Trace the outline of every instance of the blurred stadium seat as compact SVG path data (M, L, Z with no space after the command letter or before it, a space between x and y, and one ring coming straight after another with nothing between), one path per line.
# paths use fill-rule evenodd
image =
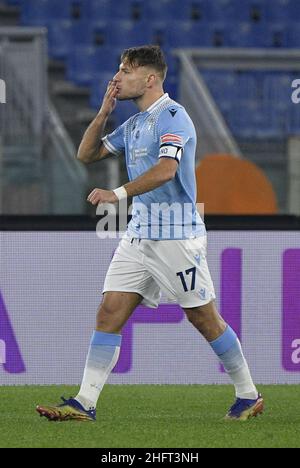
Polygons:
M82 18L95 22L100 21L105 21L110 19L111 10L110 7L111 3L110 0L84 0L82 7Z
M119 46L124 48L133 46L138 45L142 45L149 42L150 36L149 27L149 23L145 21L137 22L126 20L114 20L109 22L109 26L107 30L107 36L109 44L113 46Z
M202 27L197 22L176 20L171 22L166 29L166 41L169 47L195 47L199 46L200 42L206 42L204 38L205 34Z
M67 78L79 85L88 86L92 85L95 76L102 72L113 71L112 75L116 73L119 63L120 50L109 47L81 46L77 46L73 51L68 60L67 67Z
M38 26L47 26L50 20L51 22L50 13L50 4L49 0L40 0L37 9L37 4L35 0L28 0L22 3L21 8L22 6L21 15L21 21L23 25Z
M273 0L272 3L271 8L270 6L266 6L265 10L266 16L267 21L274 22L286 22L290 20L291 14L291 1L289 0Z
M298 105L294 105L290 104L289 110L287 114L287 133L291 135L299 135L300 133L300 106Z
M299 1L297 0L287 0L287 7L289 10L289 20L297 22L300 22L300 14Z
M21 21L23 25L38 26L48 26L49 54L52 58L64 60L67 66L67 78L76 84L91 87L91 102L94 107L99 101L100 88L97 84L108 70L110 75L115 72L122 49L147 43L154 43L162 46L167 58L169 69L165 85L171 96L176 98L178 87L178 72L175 59L172 55L172 49L183 47L213 47L296 48L300 47L300 9L298 0L274 0L270 2L266 0L166 0L147 2L140 0L125 0L120 4L107 0L39 0L37 7L37 0L6 0L10 5L19 5L21 9ZM211 72L205 71L203 75L212 94L236 136L261 135L280 135L284 132L299 130L298 111L289 108L290 83L291 77L287 74L281 77L275 73L256 73Z
M178 19L182 19L184 21L193 20L197 21L202 20L209 20L208 11L208 0L193 0L195 1L188 0L184 1L178 0L163 0L160 2L147 2L145 10L147 17L152 19L154 21L158 21L162 20L166 18Z
M21 4L22 4L24 0L6 0L6 3L9 5L14 5L21 6Z
M110 13L112 18L116 19L120 19L134 21L138 21L146 18L146 13L145 6L148 4L142 0L122 0L121 4L111 3L111 9Z
M298 23L290 24L288 28L287 37L287 46L293 48L300 48L300 22ZM300 5L299 8L300 10Z
M48 25L48 51L51 58L65 60L71 53L73 49L74 45L72 39L72 22L69 20L58 20Z

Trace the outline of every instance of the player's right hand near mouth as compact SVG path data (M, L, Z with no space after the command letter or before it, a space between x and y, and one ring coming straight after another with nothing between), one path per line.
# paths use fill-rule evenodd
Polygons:
M107 116L111 114L115 108L117 100L116 101L116 96L118 92L117 83L118 85L117 81L111 80L108 85L106 92L103 99L101 107L99 113L103 114Z

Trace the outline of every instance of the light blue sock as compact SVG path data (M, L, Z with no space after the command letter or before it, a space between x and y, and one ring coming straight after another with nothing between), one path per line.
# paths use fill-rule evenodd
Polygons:
M252 399L256 399L258 395L256 388L252 380L247 363L242 351L241 345L237 336L231 327L228 325L223 334L213 341L209 343L212 348L222 363L226 371L231 378L234 384L236 392L236 396L240 398Z
M101 391L110 373L116 364L119 356L121 341L121 335L102 332L98 331L94 331L91 341L86 361L82 383L78 395L74 398L83 405L85 409L95 408Z

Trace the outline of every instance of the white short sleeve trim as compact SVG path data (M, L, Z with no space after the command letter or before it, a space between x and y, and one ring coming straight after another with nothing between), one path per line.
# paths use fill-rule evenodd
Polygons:
M116 155L119 156L123 153L119 151L114 147L114 145L108 140L108 136L106 136L102 138L102 141L107 150Z

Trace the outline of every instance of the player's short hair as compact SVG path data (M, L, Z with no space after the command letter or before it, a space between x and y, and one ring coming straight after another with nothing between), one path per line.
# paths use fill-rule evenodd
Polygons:
M134 47L124 50L121 56L121 61L124 62L129 63L129 65L133 67L142 66L149 66L154 68L160 75L163 82L165 78L167 71L167 66L163 52L158 45L143 45L145 46Z

